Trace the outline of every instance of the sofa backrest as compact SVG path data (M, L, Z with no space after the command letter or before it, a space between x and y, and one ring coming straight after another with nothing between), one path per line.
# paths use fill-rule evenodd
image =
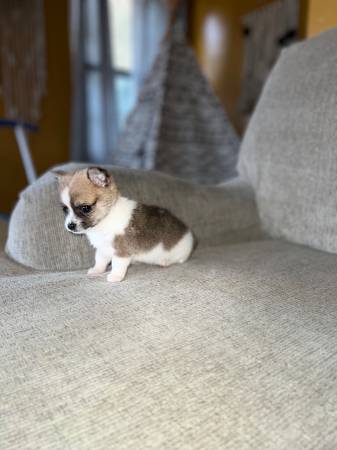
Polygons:
M239 169L240 175L254 186L261 221L266 231L273 236L332 252L337 252L337 29L333 29L314 38L295 45L283 51L268 80L245 135L240 154Z

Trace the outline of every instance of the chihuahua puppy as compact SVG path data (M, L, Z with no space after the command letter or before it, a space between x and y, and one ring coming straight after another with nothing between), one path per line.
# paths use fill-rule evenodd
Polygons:
M59 191L63 210L65 214L65 228L73 234L85 234L96 251L94 267L90 268L88 272L89 277L102 274L106 271L108 264L111 263L111 270L107 277L109 282L118 282L123 280L130 264L134 262L142 262L166 267L176 263L183 263L190 257L195 244L193 235L186 225L164 208L142 204L124 197L119 192L113 177L104 169L97 167L92 167L70 173L59 171L54 171L59 183Z

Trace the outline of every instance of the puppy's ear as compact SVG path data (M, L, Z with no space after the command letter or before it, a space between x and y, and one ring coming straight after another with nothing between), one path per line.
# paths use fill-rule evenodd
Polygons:
M88 178L95 186L100 187L106 187L110 186L112 182L112 178L110 174L104 169L99 167L91 167L87 169L87 176Z

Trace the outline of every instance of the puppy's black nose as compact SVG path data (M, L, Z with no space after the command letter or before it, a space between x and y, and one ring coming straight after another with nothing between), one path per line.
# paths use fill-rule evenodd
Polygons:
M74 222L70 222L67 226L70 231L74 231L76 228L76 224Z

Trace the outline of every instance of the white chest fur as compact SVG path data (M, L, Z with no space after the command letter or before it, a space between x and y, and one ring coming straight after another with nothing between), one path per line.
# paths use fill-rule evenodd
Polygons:
M116 235L124 234L125 230L129 224L134 210L137 204L135 201L122 197L120 197L111 209L107 216L95 227L87 231L87 236L91 244L97 249L104 251L104 253L108 252L113 254L113 249L112 244Z
M108 215L95 227L86 232L90 243L97 249L96 256L96 261L103 261L102 266L104 271L107 262L112 261L114 268L117 262L117 272L119 269L118 263L122 260L127 260L127 265L133 262L142 262L150 264L157 264L163 266L168 266L172 264L185 262L190 255L193 247L194 240L191 232L187 231L173 247L169 249L165 248L162 241L149 250L144 251L140 251L126 258L121 258L115 254L113 243L116 236L123 235L130 222L133 212L137 205L137 202L121 197L112 208ZM125 275L126 268L123 265L121 272ZM117 278L120 278L119 271ZM95 265L94 270L97 270Z

